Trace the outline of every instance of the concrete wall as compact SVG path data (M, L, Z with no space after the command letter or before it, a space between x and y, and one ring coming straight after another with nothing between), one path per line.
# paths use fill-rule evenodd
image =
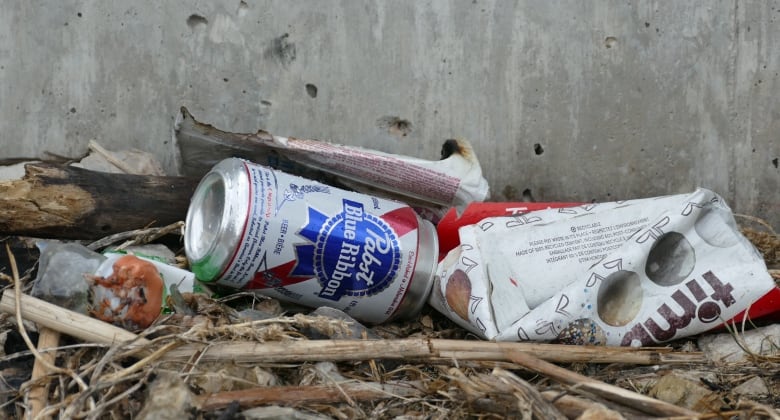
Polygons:
M185 104L198 119L230 131L251 131L261 127L276 134L325 139L436 160L443 139L460 136L472 140L496 199L566 200L605 200L685 192L704 185L722 194L736 211L764 217L780 228L780 107L780 1L549 1L329 1L181 0L175 2L78 0L4 0L0 22L0 157L35 156L44 151L73 156L83 153L90 138L114 149L134 147L158 153L167 169L175 171L170 132L174 113Z

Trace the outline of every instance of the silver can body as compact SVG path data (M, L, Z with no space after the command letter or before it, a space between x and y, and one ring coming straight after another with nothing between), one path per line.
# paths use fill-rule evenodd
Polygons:
M438 244L433 224L422 219L408 206L402 203L343 190L246 161L234 158L221 161L202 180L196 189L186 219L185 250L193 272L199 280L259 293L310 307L327 306L338 308L363 322L376 323L414 315L424 306L431 289L438 256Z

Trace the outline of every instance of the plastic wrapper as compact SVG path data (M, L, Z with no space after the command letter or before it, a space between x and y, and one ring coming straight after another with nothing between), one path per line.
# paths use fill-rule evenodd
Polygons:
M106 275L91 275L87 277L91 284L92 304L90 314L99 319L122 327L129 330L138 330L146 328L158 318L163 302L162 298L164 285L160 274L152 263L132 255L125 255L112 262L110 269Z
M112 251L105 254L106 258L89 278L91 283L92 307L91 314L98 318L130 330L146 329L160 315L161 311L167 311L166 302L173 288L183 292L191 292L199 290L193 273L165 263L156 257L140 254L131 254L119 251Z
M149 255L151 253L114 251L105 252L106 259L93 273L98 276L107 277L113 275L113 264L123 256L130 254L150 263L154 266L163 282L164 286L162 290L162 295L163 309L165 309L165 303L167 298L170 294L171 288L175 285L179 292L186 293L200 292L201 290L192 272L174 266L166 262L162 256Z
M41 250L40 267L31 292L33 296L80 313L93 315L98 318L132 330L146 328L166 308L164 303L173 286L184 292L195 292L200 291L193 273L165 263L162 258L140 254L131 256L138 261L126 261L117 266L118 261L131 255L123 251L112 251L102 254L92 251L76 242L41 241L37 245ZM117 267L126 267L121 273L116 272Z
M85 275L92 273L105 261L106 257L77 243L64 243L56 241L41 241L36 244L41 251L40 263L37 276L31 291L32 296L80 313L87 313L89 304L88 300L89 288Z
M733 317L775 287L759 253L738 230L730 209L717 194L703 188L688 194L544 210L508 217L487 218L459 229L461 245L450 252L439 264L430 304L459 324L484 338L502 341L555 340L568 343L611 345L651 345L706 331Z

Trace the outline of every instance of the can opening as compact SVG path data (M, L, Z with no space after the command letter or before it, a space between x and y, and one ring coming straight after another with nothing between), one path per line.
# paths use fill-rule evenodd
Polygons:
M221 233L225 207L225 197L226 191L224 179L218 173L209 173L201 182L194 195L186 221L186 236L185 240L186 250L189 259L194 262L200 262L210 254L215 246Z

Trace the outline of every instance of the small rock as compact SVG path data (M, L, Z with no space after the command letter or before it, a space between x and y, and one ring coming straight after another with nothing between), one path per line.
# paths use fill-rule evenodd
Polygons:
M719 373L711 370L689 369L677 369L672 372L676 377L683 379L699 384L703 381L708 381L711 383L719 383Z
M279 385L279 380L277 376L270 371L266 369L260 367L254 366L252 371L255 375L256 381L259 386L267 387L271 387Z
M257 321L274 318L281 316L284 312L278 300L269 297L265 297L253 303L252 307L241 310L238 314L239 318L245 322Z
M139 414L137 418L141 420L177 420L190 417L188 413L192 412L193 406L193 396L188 386L180 379L178 375L170 373L159 374L157 379L150 385L145 405Z
M0 333L0 356L4 356L6 355L3 348L4 346L10 330L5 330L1 332Z
M652 397L669 403L701 412L715 410L726 405L715 392L709 390L698 383L681 377L672 372L660 378L653 388L649 391L648 395Z
M434 326L432 318L428 315L425 315L420 318L420 323L427 329L432 330Z
M576 420L623 420L626 418L618 412L607 408L603 406L599 405L599 406L589 408L584 411Z
M362 339L365 331L366 339L380 339L381 337L372 330L366 327L346 313L338 309L323 306L316 309L309 314L311 316L321 316L337 320L345 321L349 323L349 332L338 331L330 335L326 335L312 328L304 329L303 333L308 337L312 339L322 339L326 338L337 339Z
M571 323L558 334L557 341L562 344L575 345L587 345L602 346L607 344L606 335L602 328L591 319L577 319Z
M723 333L715 335L705 335L699 338L698 345L705 354L708 359L714 362L721 362L730 363L748 360L749 356L744 352L731 333ZM765 356L776 356L780 355L780 324L771 324L771 325L759 328L742 333L738 333L739 338L748 349L757 354Z
M741 395L751 397L757 397L764 396L769 394L769 390L766 384L762 378L758 377L753 377L733 389L733 393Z
M231 362L206 362L198 364L196 371L190 373L190 382L205 393L214 393L239 390L251 388L259 386L273 386L279 383L278 378L270 372L259 367L250 368Z
M322 384L330 384L340 382L346 380L346 379L340 372L337 366L331 362L319 362L313 365L304 365L302 368L303 374L299 384L303 386Z

